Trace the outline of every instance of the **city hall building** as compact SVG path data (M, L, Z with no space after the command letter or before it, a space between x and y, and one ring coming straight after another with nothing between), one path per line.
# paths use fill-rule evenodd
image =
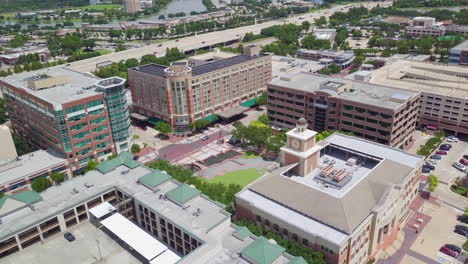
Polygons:
M282 167L264 176L248 186L236 196L236 219L248 219L254 222L264 230L278 233L284 238L294 240L305 246L310 247L323 253L330 264L366 264L370 257L378 254L385 239L407 221L411 215L408 207L417 196L424 157L406 153L400 150L354 137L336 133L319 142L314 141L317 132L307 129L307 121L302 118L298 121L297 127L287 133L287 143L281 150L280 156Z

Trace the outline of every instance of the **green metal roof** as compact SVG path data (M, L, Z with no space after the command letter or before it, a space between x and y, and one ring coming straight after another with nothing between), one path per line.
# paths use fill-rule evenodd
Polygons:
M270 264L274 262L278 257L282 255L285 250L284 248L276 244L270 243L265 237L261 237L256 240L250 244L243 250L241 252L242 255L247 257L249 260L254 261L255 264Z
M183 184L166 193L166 196L173 200L182 204L183 204L190 200L201 193L201 191L195 188L193 188L186 184Z
M303 257L301 257L297 256L299 257L294 257L293 259L288 262L288 264L307 264L307 263Z
M445 36L443 36L436 38L440 41L443 40L450 40L450 41L459 39L463 40L466 39L462 36L456 36L449 35Z
M171 177L171 176L158 170L154 170L151 172L143 176L138 179L139 181L140 182L146 185L151 187L155 187L160 184L172 178Z
M240 228L239 226L234 234L236 237L242 239L242 240L251 235L251 234L250 230L246 227L245 226L241 226Z
M1 198L0 199L0 207L1 209L7 199L13 199L17 201L21 202L25 204L29 204L34 203L42 199L42 198L37 192L33 191L23 191L14 195L5 195Z
M253 98L251 99L241 103L240 105L248 107L252 107L256 105L257 104L256 100L258 99L255 98Z
M121 165L125 165L127 167L132 169L137 167L141 165L140 163L134 160L133 159L133 155L128 152L121 152L118 156L110 160L107 160L99 164L96 168L98 171L104 174L109 172L113 170L117 167Z
M212 114L210 115L209 115L203 118L199 119L200 120L208 120L206 121L212 122L216 121L218 118L216 114Z
M42 198L37 192L33 191L24 191L9 197L11 198L18 201L28 204L36 202L42 199Z
M162 121L166 122L166 121L156 117L148 117L150 118L146 121L149 123L153 125L156 125L156 123Z

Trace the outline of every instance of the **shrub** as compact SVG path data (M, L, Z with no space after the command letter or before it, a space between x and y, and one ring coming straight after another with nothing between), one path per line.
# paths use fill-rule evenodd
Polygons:
M141 149L139 145L137 144L133 144L131 147L131 153L134 154L139 153Z
M51 181L47 178L46 177L42 178L34 179L31 183L31 187L34 191L39 192L45 191L45 190L51 186Z
M65 179L65 174L56 172L53 172L50 176L50 177L54 183L58 184L64 181Z
M438 180L437 176L436 176L432 174L430 174L428 178L428 184L429 182L428 190L431 192L433 192L438 185L439 184L439 180Z

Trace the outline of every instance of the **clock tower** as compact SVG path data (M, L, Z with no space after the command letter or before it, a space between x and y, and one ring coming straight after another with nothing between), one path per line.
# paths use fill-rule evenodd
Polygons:
M318 167L318 162L319 162L321 146L315 144L315 139L317 132L307 129L307 122L304 118L300 118L297 122L296 128L286 133L287 139L286 146L282 147L280 154L281 165L285 166L297 163L298 164L295 168L296 171L294 173L298 176L305 176L313 170Z

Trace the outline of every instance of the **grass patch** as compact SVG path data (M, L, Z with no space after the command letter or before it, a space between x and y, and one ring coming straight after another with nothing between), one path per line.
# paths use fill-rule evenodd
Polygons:
M97 5L91 5L80 7L78 8L84 10L86 9L91 10L101 10L110 9L119 8L123 8L123 5L111 4L101 4Z
M276 38L272 37L262 37L264 38L259 38L252 41L247 42L243 42L243 44L251 44L267 40L271 39L273 40Z
M107 49L100 49L95 51L99 52L101 55L104 55L112 53L112 51Z
M265 173L266 169L261 169L249 168L251 169L237 170L239 171L228 172L223 175L219 175L207 180L211 183L233 184L237 184L242 186L243 187L252 182L260 177Z
M462 248L466 251L468 251L468 242L465 242L462 247L464 247Z
M462 187L458 185L455 184L450 187L451 191L460 195L465 196L467 195L468 191L468 187Z
M255 152L251 151L247 151L247 152L242 153L242 158L245 159L253 159L260 158L260 156Z

